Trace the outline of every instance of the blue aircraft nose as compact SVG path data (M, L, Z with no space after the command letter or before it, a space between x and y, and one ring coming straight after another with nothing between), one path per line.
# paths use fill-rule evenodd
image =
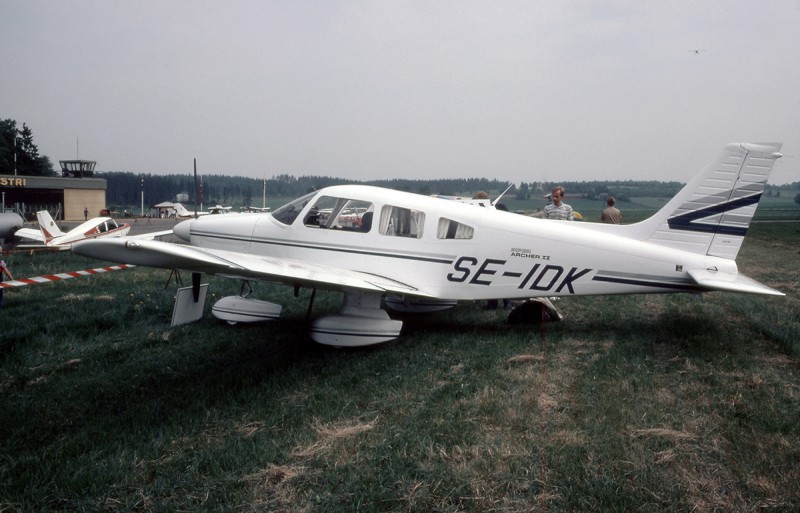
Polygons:
M190 242L191 226L195 219L191 219L189 220L183 221L174 226L173 231L174 234L181 239L187 242Z

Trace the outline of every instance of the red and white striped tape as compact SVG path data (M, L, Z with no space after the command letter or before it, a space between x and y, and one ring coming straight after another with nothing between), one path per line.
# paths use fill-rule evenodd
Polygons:
M114 271L127 269L136 267L133 265L124 264L122 265L97 268L49 275L45 275L29 278L0 282L0 288L8 288L52 282L104 273Z

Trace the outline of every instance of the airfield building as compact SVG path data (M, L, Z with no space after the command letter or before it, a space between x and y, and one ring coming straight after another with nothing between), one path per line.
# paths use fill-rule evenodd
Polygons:
M106 196L107 184L105 179L93 177L96 161L70 160L61 162L61 177L21 176L0 175L0 193L2 197L2 211L15 211L27 221L35 220L37 210L48 210L56 220L76 221L84 219L84 210L88 211L88 218L100 216L102 210L106 209Z

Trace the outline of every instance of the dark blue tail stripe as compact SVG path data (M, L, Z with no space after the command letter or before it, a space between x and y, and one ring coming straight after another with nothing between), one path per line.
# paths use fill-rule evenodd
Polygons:
M698 220L759 203L762 193L741 198L717 205L713 205L705 208L670 218L668 222L670 229L740 236L745 236L747 232L747 227L728 226L713 224L705 224L698 222Z

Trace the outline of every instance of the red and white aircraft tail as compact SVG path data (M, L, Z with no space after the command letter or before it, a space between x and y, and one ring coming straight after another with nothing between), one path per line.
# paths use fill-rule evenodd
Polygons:
M43 241L47 244L51 242L54 238L66 235L56 224L47 210L42 210L37 212L37 218L39 225L39 227L43 237Z

